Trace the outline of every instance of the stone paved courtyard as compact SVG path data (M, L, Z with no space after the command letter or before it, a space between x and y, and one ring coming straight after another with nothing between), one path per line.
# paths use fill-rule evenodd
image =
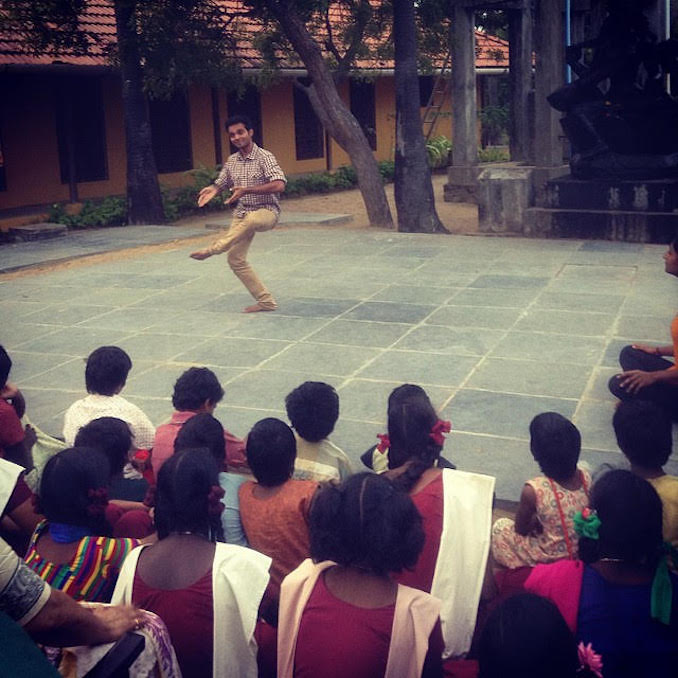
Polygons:
M199 264L187 256L194 247L179 241L166 251L138 252L63 269L0 277L0 340L14 359L12 378L24 390L32 420L49 433L60 435L65 408L84 394L84 357L98 345L116 344L128 351L135 363L123 395L142 407L157 425L170 416L172 383L190 365L210 365L222 381L227 395L215 412L227 428L243 437L254 422L265 416L284 417L284 396L306 378L327 381L339 390L342 411L333 439L355 459L385 430L386 398L393 387L406 381L422 384L453 427L444 453L461 468L496 474L498 497L517 500L523 481L536 474L527 443L529 419L541 411L554 410L573 418L583 435L584 458L593 464L620 461L610 424L614 403L606 388L620 348L632 340L669 343L669 324L675 311L676 281L663 273L663 246L604 242L419 235L329 227L323 228L283 228L257 236L251 251L252 263L275 294L281 307L277 313L245 315L239 312L251 300L219 256ZM34 243L0 248L0 269L8 269L7 255L19 260ZM117 229L116 237L124 239L126 229Z

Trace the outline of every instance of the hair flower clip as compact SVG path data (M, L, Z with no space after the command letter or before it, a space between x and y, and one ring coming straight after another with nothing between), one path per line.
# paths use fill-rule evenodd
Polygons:
M388 434L377 434L376 438L377 437L380 441L375 449L381 453L386 453L390 447L390 440Z
M439 419L433 426L429 434L430 438L438 445L442 447L444 445L445 437L444 433L449 433L451 430L451 421L444 421Z
M603 678L603 674L602 672L603 666L602 657L593 650L591 642L585 646L583 642L580 642L577 649L578 651L578 657L580 664L580 670L588 669L592 673L599 678Z
M574 515L574 525L576 534L594 540L599 540L599 530L601 522L595 510L587 507Z

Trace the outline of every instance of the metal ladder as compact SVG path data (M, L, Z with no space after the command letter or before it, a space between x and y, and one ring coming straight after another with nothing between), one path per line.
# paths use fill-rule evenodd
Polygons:
M451 85L451 51L448 51L440 71L436 77L431 93L422 117L422 125L426 142L430 139L443 106L448 97Z

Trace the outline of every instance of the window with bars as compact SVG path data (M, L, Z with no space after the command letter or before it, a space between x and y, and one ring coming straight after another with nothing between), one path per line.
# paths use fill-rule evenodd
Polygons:
M193 168L191 138L190 115L187 97L183 92L177 92L169 100L149 100L149 112L152 135L152 144L158 173L169 173L189 170Z
M295 135L296 160L302 160L320 158L324 157L324 149L323 128L318 119L305 92L294 86L293 91L294 121ZM308 79L301 79L302 84L309 85Z
M350 82L350 109L360 125L367 139L372 150L377 150L376 116L375 95L375 84L371 82L351 79Z
M56 112L57 138L61 183L68 183L72 169L76 183L104 180L108 178L104 112L101 82L99 78L86 76L65 79L58 84L57 91Z

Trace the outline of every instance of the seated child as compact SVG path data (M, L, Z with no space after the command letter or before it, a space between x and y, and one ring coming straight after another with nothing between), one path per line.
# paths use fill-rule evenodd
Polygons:
M522 593L506 599L490 614L482 631L478 649L480 677L487 678L590 678L603 676L597 672L601 665L601 659L592 648L585 652L582 644L578 652L575 638L555 604L545 598L529 593Z
M114 537L131 537L142 538L154 533L153 522L149 514L149 507L143 503L149 484L143 479L123 478L123 469L128 461L132 442L132 435L128 424L120 419L109 417L101 417L90 422L81 428L76 435L75 446L98 449L105 454L108 460L111 474L108 487L110 499L105 516L112 529Z
M113 597L115 603L132 603L159 615L167 625L183 678L195 678L257 675L255 631L258 609L267 584L270 559L252 550L229 544L215 543L214 537L219 528L219 516L223 508L220 499L222 494L217 485L218 466L206 449L178 451L164 464L159 473L156 494L156 519L159 541L154 545L133 551L124 564Z
M25 558L27 565L52 586L63 591L75 599L93 602L109 602L122 563L129 552L141 542L134 539L113 539L104 536L108 529L105 518L107 503L107 487L110 475L108 460L101 451L91 448L69 448L54 456L47 462L42 476L39 497L39 506L46 519L38 525L33 535Z
M25 412L25 401L21 392L16 386L8 381L12 362L4 347L0 346L0 457L24 467L29 470L33 467L31 450L36 440L35 431L29 426L24 427L20 421Z
M530 449L543 474L527 482L523 489L515 520L501 518L493 524L491 548L495 561L506 568L532 567L538 563L546 563L567 558L576 560L578 553L573 519L575 514L587 506L591 479L588 471L577 467L581 446L581 436L575 425L558 413L548 412L535 416L530 425Z
M287 395L285 402L288 417L294 430L297 444L297 454L293 478L304 480L328 481L332 480L341 481L347 478L353 471L350 460L345 453L327 438L333 430L339 415L339 398L334 388L327 383L306 381Z
M249 546L241 523L238 493L240 486L248 480L248 476L236 473L228 472L225 457L225 447L224 430L222 424L209 413L200 413L190 418L181 428L174 442L175 453L187 449L196 449L205 448L209 450L216 462L219 470L219 484L226 494L222 500L225 507L221 515L223 534L226 543Z
M666 474L663 469L672 452L672 422L665 410L650 401L629 400L620 402L612 420L618 445L631 464L631 472L647 480L656 490L662 502L663 508L663 536L665 541L671 542L674 547L678 548L678 477Z
M133 450L148 450L152 447L155 429L152 423L140 408L119 395L126 383L127 377L132 367L132 362L126 351L114 346L104 346L98 348L89 355L86 365L85 379L88 396L73 403L65 413L63 435L67 445L73 445L78 430L92 420L102 417L113 417L121 419L129 425L133 436ZM131 464L126 464L124 472L125 477L134 478L141 478L141 474L136 471Z
M318 485L314 480L292 480L296 451L296 442L293 432L287 424L275 418L266 418L256 423L247 437L247 460L257 482L247 481L239 489L240 515L247 539L251 547L272 558L271 577L267 598L277 602L281 580L309 556L308 518L311 502Z
M391 575L415 564L425 541L418 511L406 493L397 491L385 477L362 472L351 477L339 486L328 485L320 489L311 509L311 560L306 560L282 582L278 636L278 662L280 678L312 676L370 678L374 676L442 676L443 641L439 616L440 602L430 594L397 584Z
M207 413L212 414L225 394L215 374L210 369L203 367L191 367L182 374L175 383L172 401L175 410L169 422L159 426L155 435L151 460L154 473L156 477L162 465L174 452L174 441L180 429L190 418L199 413ZM227 464L233 468L246 468L245 442L228 431L224 431Z

